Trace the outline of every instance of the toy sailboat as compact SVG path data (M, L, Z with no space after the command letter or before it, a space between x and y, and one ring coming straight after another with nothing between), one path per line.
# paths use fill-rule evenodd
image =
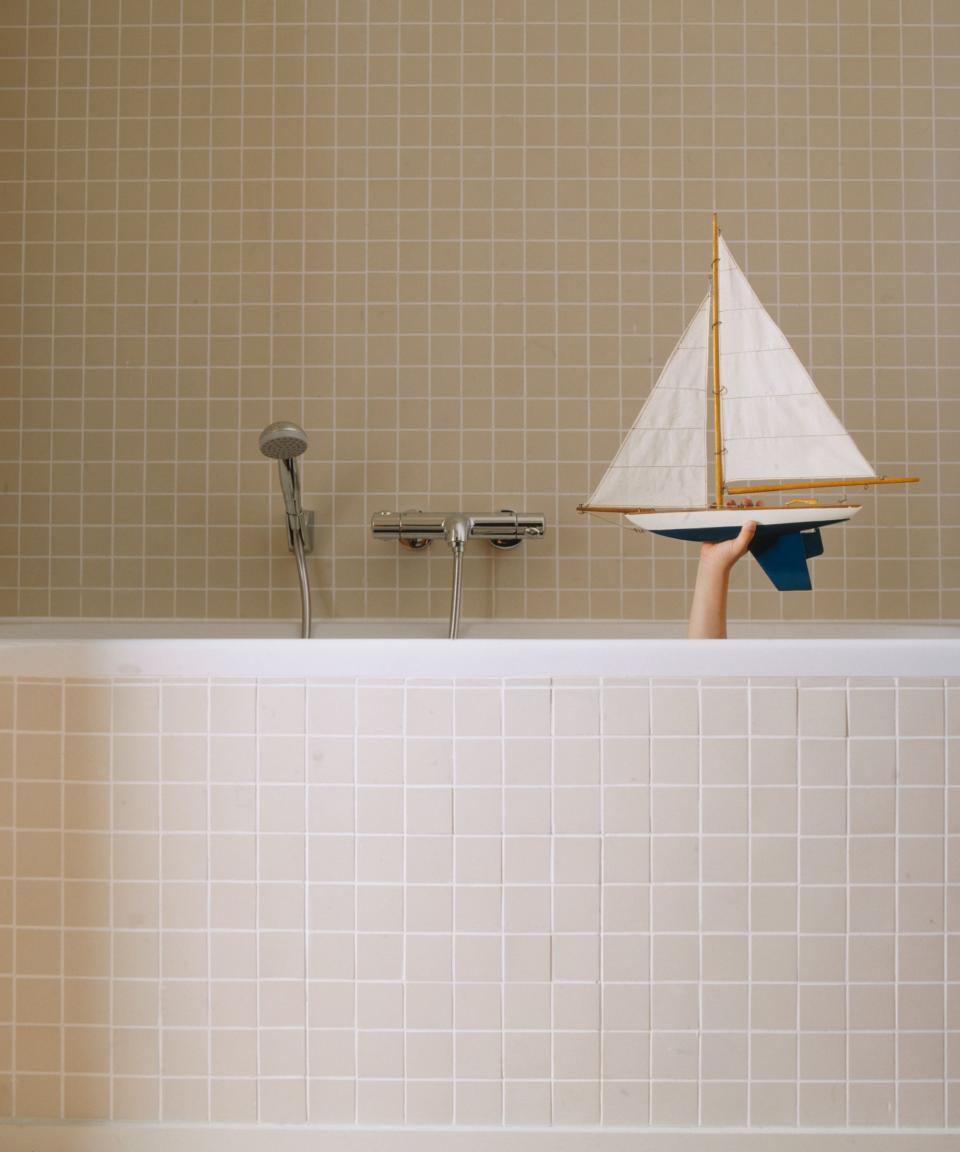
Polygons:
M794 500L778 507L742 506L724 497L752 493L914 482L917 477L878 477L824 399L778 326L766 312L720 235L714 213L712 286L675 348L628 435L587 503L578 506L578 512L618 512L639 529L683 540L714 541L734 538L748 519L758 523L750 551L779 591L811 589L807 559L822 554L821 527L850 520L860 509L858 504ZM707 410L712 392L715 500L709 504ZM707 380L712 359L712 388Z

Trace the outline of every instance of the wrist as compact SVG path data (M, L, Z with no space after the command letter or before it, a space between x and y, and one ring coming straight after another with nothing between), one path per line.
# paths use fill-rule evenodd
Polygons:
M716 549L706 549L701 550L700 563L700 569L715 574L729 574L739 557L731 557Z

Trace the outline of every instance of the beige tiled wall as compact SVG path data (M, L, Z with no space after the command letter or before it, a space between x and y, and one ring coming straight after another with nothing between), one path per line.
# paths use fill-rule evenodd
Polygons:
M958 164L960 9L953 0L520 0L4 0L0 8L0 533L0 612L14 616L294 616L294 569L285 551L274 473L256 452L256 432L272 418L293 417L309 430L305 492L318 517L318 552L310 562L321 614L413 616L445 613L448 556L403 555L368 538L368 516L378 508L521 508L547 514L549 538L496 558L474 544L466 568L468 615L669 618L684 616L695 562L692 549L576 517L703 291L709 258L709 212L716 206L733 251L849 429L880 471L920 473L922 486L866 494L858 521L828 533L812 594L776 595L756 569L740 565L731 607L737 617L951 618L960 616Z
M960 782L956 763L960 686L939 681L95 681L0 681L0 1115L9 1117L249 1123L865 1128L960 1128Z

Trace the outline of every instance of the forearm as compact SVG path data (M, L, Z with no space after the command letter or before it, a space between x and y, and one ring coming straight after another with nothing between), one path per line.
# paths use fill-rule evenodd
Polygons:
M699 564L689 621L688 639L726 639L726 615L730 565L713 562L702 557Z

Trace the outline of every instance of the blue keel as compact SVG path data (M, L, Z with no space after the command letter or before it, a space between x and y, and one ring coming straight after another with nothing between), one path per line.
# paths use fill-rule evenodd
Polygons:
M779 591L811 590L811 581L806 559L821 555L824 550L819 528L836 521L824 521L790 525L759 525L749 550L773 584ZM735 538L739 533L739 527L690 529L656 532L656 534L674 538L699 541L719 541Z
M776 588L781 591L808 590L812 587L807 562L808 556L820 554L823 550L819 530L815 530L816 541L811 541L811 548L817 548L815 552L807 548L804 533L768 537L752 543L750 550L754 557Z

